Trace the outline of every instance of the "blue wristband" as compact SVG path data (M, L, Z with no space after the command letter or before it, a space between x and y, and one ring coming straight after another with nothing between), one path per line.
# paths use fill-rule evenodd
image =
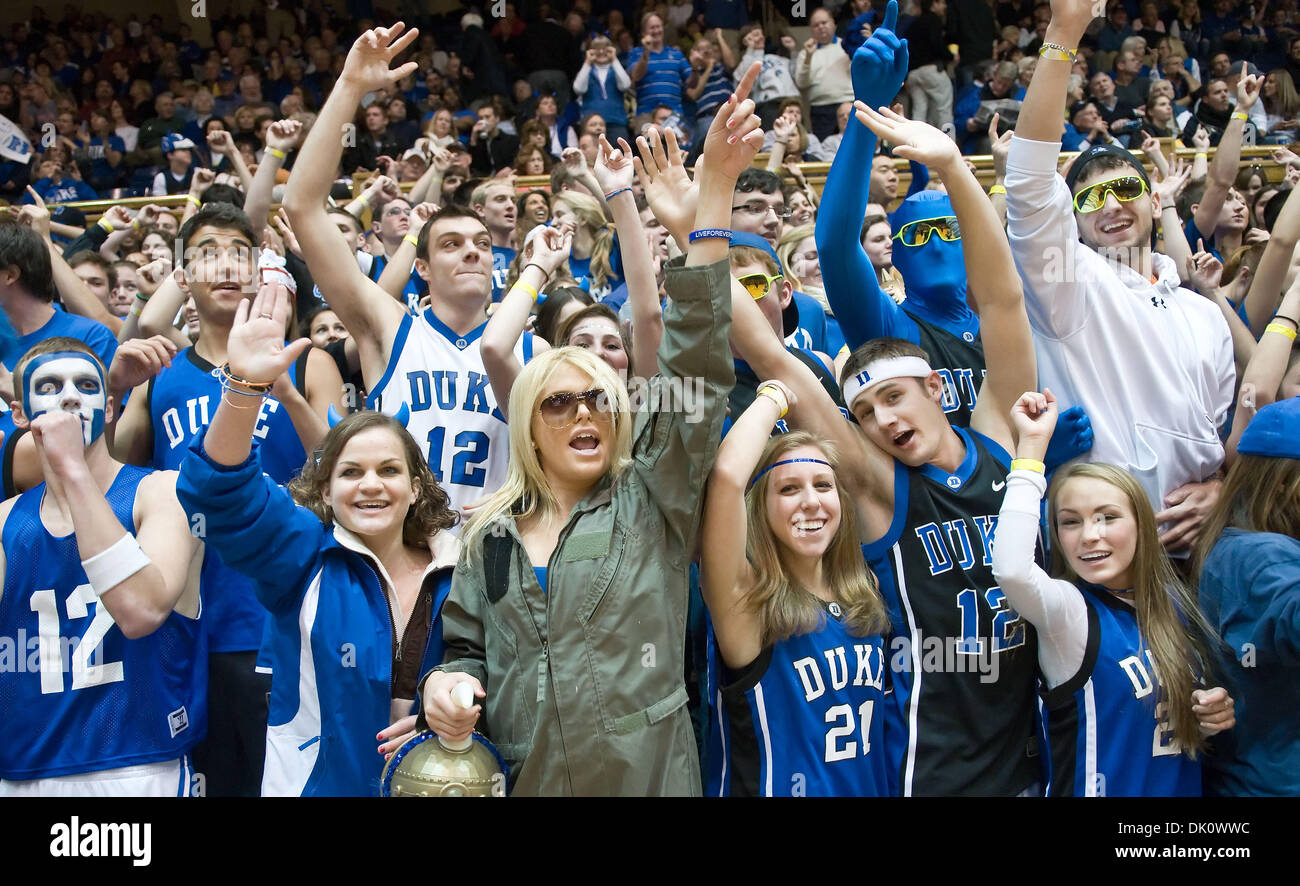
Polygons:
M733 234L729 229L702 229L693 231L689 235L689 242L693 243L701 239L725 239L731 241Z
M611 200L616 196L626 191L631 191L632 189L630 186L617 189L610 193L605 195L605 200L607 201Z

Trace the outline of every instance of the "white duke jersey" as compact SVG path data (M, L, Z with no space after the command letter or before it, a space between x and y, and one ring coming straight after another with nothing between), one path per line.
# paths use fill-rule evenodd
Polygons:
M397 417L405 406L410 413L405 426L417 443L423 447L429 466L449 497L452 508L460 510L496 491L505 480L509 458L508 425L498 405L481 357L480 339L487 322L460 337L429 310L403 317L383 376L371 387L367 407ZM533 336L525 331L515 348L515 356L524 364L533 356Z

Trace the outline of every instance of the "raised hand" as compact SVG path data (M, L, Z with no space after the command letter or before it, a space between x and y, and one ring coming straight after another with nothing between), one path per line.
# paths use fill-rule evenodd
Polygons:
M655 216L668 230L680 245L684 245L694 219L698 202L698 185L685 170L675 135L670 129L667 133L667 151L657 130L650 130L648 136L641 136L636 139L640 157L634 159L634 167L648 202ZM697 162L696 173L697 179L701 168Z
M365 92L372 91L392 84L415 72L418 66L413 60L395 68L391 67L392 61L418 37L418 29L406 30L403 22L397 22L390 28L378 28L367 30L354 43L347 56L340 79Z
M275 227L279 233L284 245L285 249L301 258L302 257L300 245L292 229L288 216L283 207L280 207L272 220Z
M419 232L432 216L439 210L439 206L432 202L423 202L412 208L410 229L417 237Z
M107 382L110 392L120 393L129 391L161 372L163 368L170 367L177 350L177 346L164 336L157 335L146 339L138 338L130 339L118 346L109 369Z
M1199 689L1192 692L1193 712L1197 715L1199 729L1202 735L1210 735L1225 731L1235 726L1234 700L1224 687L1215 687L1207 690Z
M568 147L563 150L561 156L561 161L567 170L576 175L582 175L588 171L586 160L580 149L573 147Z
M754 112L755 105L749 94L761 70L761 63L755 62L744 74L731 98L719 109L705 137L702 155L709 175L720 175L734 182L744 170L752 164L753 158L762 145L763 135L759 118Z
M311 343L309 338L300 338L286 346L284 342L284 334L291 310L291 297L285 285L265 282L259 288L251 303L246 299L241 300L228 337L227 356L232 373L254 384L273 383L278 376L285 372Z
M1025 446L1032 446L1040 452L1044 452L1056 426L1058 415L1058 402L1049 389L1044 389L1041 393L1032 391L1024 393L1012 407L1011 416L1017 435L1017 453L1021 452Z
M201 197L215 181L216 175L215 171L205 168L200 168L195 170L194 174L192 178L190 191L196 196Z
M909 57L906 40L900 40L895 32L898 15L898 0L890 0L882 23L854 54L851 64L851 72L855 98L874 108L888 105L901 89L908 73Z
M1236 86L1237 102L1237 111L1246 112L1250 110L1259 99L1264 81L1264 77L1247 74L1246 62L1242 61L1241 74Z
M763 49L762 38L762 32L756 30L747 35L747 46L751 49ZM793 36L787 34L780 37L780 45L788 52L792 54L797 51L798 45ZM750 35L753 39L749 40Z
M130 211L123 206L119 205L114 205L103 214L103 218L112 226L114 230L121 230L130 224L132 219Z
M546 272L547 279L570 258L573 236L572 231L549 227L533 240L531 261L540 265Z
M1190 180L1191 172L1191 165L1181 158L1176 158L1167 175L1157 181L1154 187L1162 207L1175 204L1178 197L1186 187Z
M1014 130L1009 130L1001 135L997 134L1000 117L999 113L993 113L988 129L988 135L990 143L990 153L993 160L995 172L995 178L999 181L1005 178L1007 158Z
M788 145L797 134L796 125L788 118L782 115L776 117L773 121L772 129L778 142Z
M400 187L396 180L386 175L382 175L379 181L378 193L384 203L392 200L402 198L402 193Z
M1196 131L1192 137L1193 145L1199 151L1207 151L1210 146L1210 137L1208 131L1202 126L1198 126Z
M223 130L215 130L207 135L207 143L211 151L216 154L223 155L229 155L235 151L233 140L230 132Z
M297 148L301 143L305 132L301 122L293 119L286 119L273 122L267 130L266 137L266 147L286 152Z
M137 279L140 292L147 298L153 295L172 271L171 264L166 258L160 258L152 261L140 267L137 272Z
M921 121L910 120L890 109L873 110L860 102L855 102L856 117L880 138L895 145L894 155L911 161L915 161L938 170L947 169L950 164L961 161L961 154L955 142L941 131Z
M451 167L453 158L451 153L443 148L439 147L435 147L432 151L431 164L435 170L439 175L443 175Z
M626 141L620 138L618 148L612 148L605 135L600 135L596 162L593 172L604 193L608 194L625 187L632 187L635 171L631 148Z
M1206 296L1212 296L1219 285L1223 270L1222 262L1212 254L1204 250L1203 239L1198 239L1197 252L1188 259L1187 275L1190 282L1197 291Z

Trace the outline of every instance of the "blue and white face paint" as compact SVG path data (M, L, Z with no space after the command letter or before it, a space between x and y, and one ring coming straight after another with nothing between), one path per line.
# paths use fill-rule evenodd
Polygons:
M78 415L82 420L84 445L89 446L103 434L106 420L107 392L104 376L97 363L86 354L74 351L61 351L41 355L30 361L25 368L21 392L24 415L31 421L48 412L68 412Z

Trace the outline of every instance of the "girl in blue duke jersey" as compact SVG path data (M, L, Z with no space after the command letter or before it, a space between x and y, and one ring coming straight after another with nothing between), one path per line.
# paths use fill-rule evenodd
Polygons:
M856 510L836 475L837 455L828 443L805 431L768 439L770 429L785 413L795 397L781 382L768 381L725 438L709 481L702 536L701 582L723 667L713 741L717 755L706 791L713 796L882 796L890 794L883 743L883 700L887 666L881 633L888 625L884 605L859 549Z
M1019 436L996 531L992 568L1008 600L1037 630L1046 729L1050 740L1046 792L1052 796L1201 796L1201 762L1196 757L1207 736L1233 727L1233 700L1224 688L1198 689L1199 676L1210 665L1206 644L1213 635L1186 587L1179 581L1159 543L1154 512L1134 476L1108 463L1077 464L1056 473L1048 505L1055 579L1033 563L1044 486L1042 461L1057 420L1057 403L1050 391L1024 393L1011 411Z

